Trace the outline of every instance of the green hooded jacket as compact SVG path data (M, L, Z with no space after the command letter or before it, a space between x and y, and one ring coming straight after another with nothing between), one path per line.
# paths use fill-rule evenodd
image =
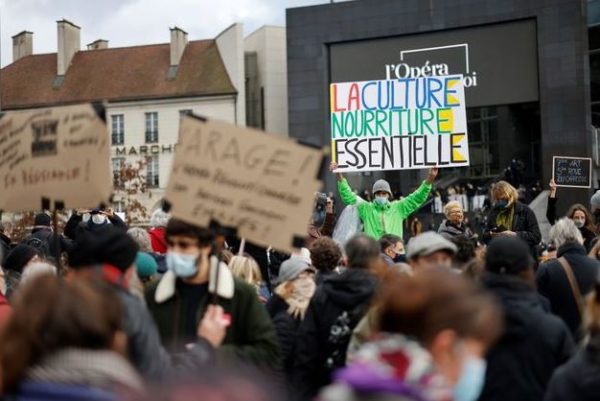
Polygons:
M363 230L365 234L377 240L385 234L394 234L403 237L403 221L422 206L427 199L432 187L430 184L424 181L417 190L403 199L390 202L383 206L370 202L365 201L359 202L358 196L353 192L346 179L337 182L339 194L344 204L349 205L357 205L359 216L362 221L364 226Z

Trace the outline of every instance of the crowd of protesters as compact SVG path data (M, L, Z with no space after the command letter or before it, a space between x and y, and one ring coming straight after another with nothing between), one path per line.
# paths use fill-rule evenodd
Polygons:
M289 400L293 401L398 400L448 401L503 400L594 400L600 392L600 243L597 239L600 191L590 199L591 212L582 203L573 205L562 219L556 216L556 186L552 183L547 215L553 225L549 237L556 254L538 263L541 235L535 215L512 185L503 180L493 184L484 231L479 237L465 220L465 212L474 205L464 200L462 188L439 207L445 218L436 230L417 233L405 244L403 237L407 221L429 199L438 171L434 167L420 186L407 196L397 200L386 180L375 181L370 196L358 196L342 174L336 173L339 197L348 210L354 210L360 232L336 239L336 213L332 196L317 194L314 213L307 227L305 247L289 256L239 239L220 226L201 227L173 217L160 208L152 214L150 228L130 227L114 213L101 208L73 211L62 233L56 232L51 216L43 212L36 214L30 234L16 242L0 231L2 278L0 289L0 391L7 400Z

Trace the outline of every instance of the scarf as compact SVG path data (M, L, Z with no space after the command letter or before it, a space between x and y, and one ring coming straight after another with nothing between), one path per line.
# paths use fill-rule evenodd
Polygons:
M401 335L395 334L383 334L381 339L365 344L354 357L351 365L339 371L335 375L337 381L346 384L356 391L365 394L385 394L403 397L413 400L446 401L452 400L453 388L444 377L435 371L431 355L417 342Z
M121 356L114 352L106 350L93 350L74 348L68 348L57 352L47 357L38 364L28 370L26 379L35 382L52 382L56 383L84 385L109 390L114 390L118 388L123 388L143 393L143 381L131 365Z
M313 277L307 276L305 277L299 277L292 281L293 288L291 292L285 287L288 282L281 283L275 290L275 293L281 297L288 304L288 308L287 312L294 318L299 318L303 320L310 301L316 289L316 284Z
M508 230L512 230L513 224L513 220L515 209L515 204L509 206L504 209L500 210L496 218L496 224L499 228L501 226Z

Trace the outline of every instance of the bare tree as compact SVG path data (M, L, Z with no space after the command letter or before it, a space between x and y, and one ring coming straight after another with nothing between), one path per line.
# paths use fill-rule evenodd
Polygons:
M148 221L150 217L148 210L140 201L140 197L147 195L149 198L152 195L147 184L146 169L147 162L143 159L140 159L131 163L126 162L122 164L120 169L113 171L113 182L115 190L114 200L122 203L122 211L126 213L129 224L137 224Z

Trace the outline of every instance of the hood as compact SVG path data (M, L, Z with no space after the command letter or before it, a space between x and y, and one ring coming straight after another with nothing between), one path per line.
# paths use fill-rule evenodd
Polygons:
M378 394L386 394L398 396L402 399L439 401L452 400L452 388L443 377L436 372L429 352L418 343L401 335L384 335L379 340L365 344L357 353L351 365L339 371L335 375L336 381L347 385L358 392L365 394L373 393Z
M558 258L565 255L566 254L579 254L583 256L587 255L586 251L583 245L578 244L580 243L572 242L567 242L558 248L557 252L557 256Z
M338 275L333 275L325 280L322 285L322 289L328 296L330 301L343 308L353 307L370 299L374 292L376 287L376 279L367 271L363 269L353 269L351 268Z
M544 306L543 298L536 292L532 286L522 279L518 277L491 273L486 273L482 279L484 286L494 294L502 306L505 322L505 327L504 336L515 339L520 338L530 337L531 327L537 324L540 315L547 313Z

